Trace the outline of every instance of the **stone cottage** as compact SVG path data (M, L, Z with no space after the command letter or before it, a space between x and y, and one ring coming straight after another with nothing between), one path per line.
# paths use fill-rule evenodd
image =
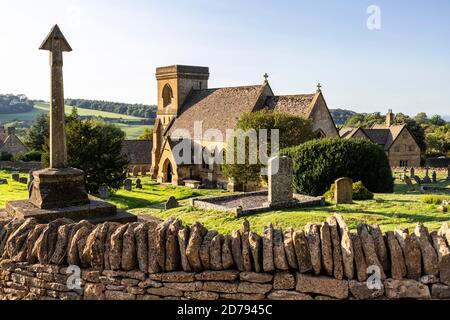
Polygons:
M391 109L389 110L386 117L386 124L377 124L368 129L359 127L355 128L347 127L341 129L340 134L341 138L349 139L350 138L358 138L370 140L381 147L386 153L388 157L390 165L393 167L419 167L421 160L421 151L419 146L414 137L405 124L401 125L394 124L394 115Z
M9 154L15 156L21 153L24 153L28 151L27 147L25 146L15 133L15 127L9 127L6 134L4 126L0 126L0 154Z
M338 137L339 133L332 118L319 84L316 92L308 94L287 95L281 96L275 95L270 86L266 75L262 84L234 87L216 88L212 89L208 87L209 73L209 67L175 65L157 68L156 73L158 96L158 107L154 130L153 141L151 174L158 182L179 185L185 180L195 179L212 187L226 188L228 181L222 174L220 164L191 164L177 163L172 151L179 138L175 133L184 130L192 137L194 144L199 144L204 148L222 153L226 147L226 141L219 142L203 137L194 137L194 122L201 122L203 133L210 129L218 129L226 138L226 130L235 128L240 117L246 113L264 109L296 115L312 120L317 137Z

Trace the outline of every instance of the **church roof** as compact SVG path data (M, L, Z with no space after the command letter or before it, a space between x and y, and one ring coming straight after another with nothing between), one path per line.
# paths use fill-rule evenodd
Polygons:
M229 87L213 89L195 90L191 91L182 107L180 116L173 123L168 132L170 136L176 129L184 129L188 130L193 138L194 121L202 121L202 128L203 132L209 129L219 129L224 136L227 129L234 129L240 117L244 114L253 111L262 92L266 84L260 85L233 87Z
M269 110L272 110L277 112L288 113L292 115L300 116L306 118L308 118L312 110L314 105L312 103L316 94L302 94L300 95L292 95L276 96L268 97L266 101L266 105Z
M130 165L137 164L151 164L151 155L153 142L150 140L124 140L122 146L122 154L126 156L130 162Z

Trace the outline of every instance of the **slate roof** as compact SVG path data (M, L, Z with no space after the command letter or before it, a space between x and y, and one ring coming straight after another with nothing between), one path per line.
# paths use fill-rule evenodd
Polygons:
M182 107L180 116L174 122L167 133L171 136L175 129L187 129L193 138L193 127L195 121L202 121L203 134L207 129L219 129L225 137L226 129L234 129L240 117L245 113L252 112L265 86L266 85L259 85L235 87L229 87L213 89L195 90L191 91Z
M122 154L126 155L130 162L130 165L137 164L151 164L151 157L153 141L149 140L125 140L122 145Z
M380 123L379 125L373 125L370 129L366 129L362 128L361 129L369 138L373 142L383 147L385 151L389 150L392 145L406 126L405 124L401 125L393 125L389 127ZM359 128L354 128L348 127L346 128L342 128L339 133L341 138L349 138L353 136Z
M308 119L313 108L312 102L316 94L302 94L300 95L289 95L268 97L266 101L266 105L269 110L272 110L277 112L288 113L292 115L300 116Z

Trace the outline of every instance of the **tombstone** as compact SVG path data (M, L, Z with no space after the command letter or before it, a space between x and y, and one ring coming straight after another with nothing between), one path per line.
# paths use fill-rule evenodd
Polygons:
M124 189L128 191L132 191L132 183L131 179L125 179L124 182Z
M293 170L292 160L288 157L284 156L276 156L269 159L268 164L268 206L287 204L293 202L293 186L292 188Z
M422 185L422 181L420 179L416 174L414 177L414 179L417 184L417 185L421 186Z
M403 167L401 178L402 181L404 181L407 173L407 171L406 167Z
M139 171L139 166L134 166L133 169L133 176L135 177L139 176L140 170Z
M142 184L141 179L137 178L139 179L136 179L136 189L141 189L143 188Z
M141 169L141 174L142 176L146 176L148 171L147 168L147 166L142 166Z
M432 174L432 182L434 185L437 181L437 176L436 171L433 171Z
M429 176L429 168L426 168L425 176L422 181L423 184L427 184L431 183L431 180Z
M28 184L28 178L24 177L20 177L19 179L19 183L26 184Z
M102 185L102 186L99 187L99 196L101 199L105 199L109 198L109 190L107 186Z
M352 187L353 183L352 179L345 177L338 179L335 182L335 203L338 204L349 204L353 203L352 198Z
M15 172L13 172L11 176L12 180L18 182L19 182L20 177L19 173Z
M415 191L415 187L413 185L411 179L407 176L405 176L404 182L406 183L410 191Z
M410 178L414 178L415 174L415 170L414 167L411 167L410 172Z
M179 205L179 204L175 197L171 196L166 202L165 205L165 210L168 210L173 208L177 208Z
M8 184L8 183L7 179L0 179L0 185L4 185Z

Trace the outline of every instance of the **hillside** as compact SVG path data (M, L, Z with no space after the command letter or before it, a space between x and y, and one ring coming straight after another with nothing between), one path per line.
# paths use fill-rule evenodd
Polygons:
M115 113L119 114L135 116L145 118L156 118L157 106L152 105L134 104L130 104L115 102L99 100L77 99L66 99L65 101L66 105L75 107L79 108L95 110Z
M0 93L0 114L6 114L19 113L30 112L33 108L33 102L28 99L26 95L15 95L11 94L1 95ZM3 120L3 115L2 118Z
M344 109L330 109L330 112L334 121L336 125L337 126L341 126L345 124L348 119L352 116L356 114L356 112L350 110Z

